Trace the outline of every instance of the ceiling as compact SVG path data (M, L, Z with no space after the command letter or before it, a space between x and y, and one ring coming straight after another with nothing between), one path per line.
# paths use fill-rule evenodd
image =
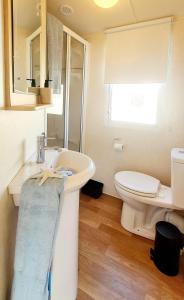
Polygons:
M175 16L184 16L184 0L119 0L116 6L108 9L104 9L96 6L93 0L48 0L48 10L63 21L64 24L69 27L73 30L83 35L89 34L89 33L102 31L105 29L133 23L138 22L174 15ZM74 13L70 16L63 16L60 12L60 6L65 4L70 5L74 9Z

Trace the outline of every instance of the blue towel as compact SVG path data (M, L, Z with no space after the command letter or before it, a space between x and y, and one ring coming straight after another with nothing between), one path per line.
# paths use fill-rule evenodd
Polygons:
M16 242L16 246L14 266L14 276L11 296L11 300L49 300L48 281L53 255L54 242L56 233L59 216L63 201L64 179L50 178L41 186L38 185L38 179L29 179L23 186L21 196Z

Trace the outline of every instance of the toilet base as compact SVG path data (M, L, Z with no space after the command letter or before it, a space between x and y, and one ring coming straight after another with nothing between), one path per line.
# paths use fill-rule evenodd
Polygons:
M137 202L136 208L126 202L124 202L122 210L121 223L121 224L126 230L130 232L144 237L150 239L154 239L155 237L155 226L158 221L164 221L166 218L166 214L172 210L165 208L155 207L148 205L140 203L140 208Z

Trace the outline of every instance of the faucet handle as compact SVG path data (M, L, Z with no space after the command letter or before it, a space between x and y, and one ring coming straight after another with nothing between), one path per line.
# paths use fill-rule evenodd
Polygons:
M52 140L56 140L56 138L52 137L48 137L50 138L45 138L45 147L47 147L47 141Z
M48 137L50 138L46 138L46 140L56 140L56 138L54 137Z
M46 137L46 135L44 131L41 136L47 140L56 140L56 138L54 137Z
M56 138L54 137L46 137L46 135L44 131L41 136L41 138L42 138L44 142L44 146L46 147L47 145L47 141L50 140L56 140Z

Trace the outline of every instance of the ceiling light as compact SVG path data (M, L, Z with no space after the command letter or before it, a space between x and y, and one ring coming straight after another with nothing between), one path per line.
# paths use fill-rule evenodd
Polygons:
M69 16L73 14L74 12L73 8L70 6L66 4L62 5L61 4L60 9L61 13L65 16Z
M117 4L117 2L120 0L94 0L95 4L100 7L104 8L108 8L112 7Z

